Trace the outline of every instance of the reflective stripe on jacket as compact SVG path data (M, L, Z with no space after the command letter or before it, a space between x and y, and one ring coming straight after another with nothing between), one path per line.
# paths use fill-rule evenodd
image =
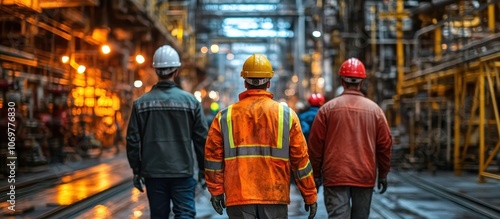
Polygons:
M263 90L248 90L240 94L240 101L219 112L209 130L205 151L205 170L208 189L213 196L225 193L227 206L251 204L290 204L290 170L292 170L298 179L297 184L307 204L313 204L317 198L311 166L307 152L307 145L300 128L300 123L295 112L272 99L273 94Z
M127 143L126 147L128 160L134 174L140 174L144 177L151 178L169 178L192 177L194 173L196 159L199 169L204 170L204 145L206 141L207 131L207 127L201 104L192 94L183 90L172 81L160 81L150 91L134 101L127 130Z

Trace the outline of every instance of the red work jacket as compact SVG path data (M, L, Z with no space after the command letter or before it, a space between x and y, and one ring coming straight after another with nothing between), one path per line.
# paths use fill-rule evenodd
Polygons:
M240 101L220 111L216 116L209 129L205 150L205 171L208 190L214 196L226 194L226 206L253 204L290 204L290 169L297 178L296 182L306 204L311 204L317 201L317 194L312 173L312 167L308 157L306 141L301 131L300 124L297 116L293 110L273 100L273 94L263 90L257 90L251 89L239 94Z
M390 170L390 166L392 139L390 131L383 111L378 105L364 96L361 92L353 90L346 90L342 95L331 100L321 107L313 123L309 138L309 153L315 177L323 176L324 186L346 186L373 187L376 181L377 167L381 178L385 178Z

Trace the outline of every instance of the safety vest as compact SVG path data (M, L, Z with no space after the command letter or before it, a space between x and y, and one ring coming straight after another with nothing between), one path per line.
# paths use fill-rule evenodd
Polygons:
M296 167L294 173L299 180L299 189L304 190L305 194L309 194L310 203L316 201L316 192L312 175L312 167L307 156L307 146L301 132L298 117L290 108L271 100L273 104L265 103L271 112L265 113L265 122L272 121L277 124L254 124L256 121L245 121L256 118L252 117L246 118L244 113L233 112L234 104L218 113L216 123L211 126L205 150L206 158L205 165L207 177L207 184L212 195L218 195L225 193L227 206L251 204L290 204L290 162ZM265 126L256 133L251 133L258 125ZM291 130L301 135L290 138ZM223 157L211 156L220 152L221 148ZM266 135L273 135L269 140ZM290 148L292 142L296 147Z

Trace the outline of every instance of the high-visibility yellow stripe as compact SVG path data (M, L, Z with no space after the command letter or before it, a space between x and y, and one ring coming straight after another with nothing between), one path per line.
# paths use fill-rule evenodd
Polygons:
M307 177L312 174L313 170L312 171L312 166L309 160L305 167L303 167L298 169L295 174L300 179L306 178Z
M279 104L279 110L278 115L279 113L279 120L278 118L279 123L277 141L277 148L281 149L283 145L283 118L284 116L283 107L285 107L281 104Z
M289 161L289 158L284 158L273 156L264 156L252 155L244 156L240 155L236 157L223 158L225 159L223 160L233 160L237 159L252 158L266 158L278 160Z
M270 146L256 146L244 147L240 146L233 148L225 148L224 155L225 153L225 158L246 157L270 157L280 159L288 159L289 157L289 150L285 149L289 147L279 149L281 148L277 148Z
M222 110L219 120L224 141L224 159L229 160L237 158L268 158L284 160L289 160L289 135L291 127L291 120L292 118L290 108L279 104L278 132L276 137L276 147L268 145L235 145L232 126L232 109L233 105L228 106L226 109Z
M233 105L231 105L228 107L227 116L227 120L226 118L228 129L228 137L229 143L230 148L235 148L234 144L232 124L231 113L232 115L232 109Z

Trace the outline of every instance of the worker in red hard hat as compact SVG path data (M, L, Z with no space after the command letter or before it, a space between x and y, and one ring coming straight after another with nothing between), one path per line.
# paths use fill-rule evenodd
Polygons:
M370 208L374 186L377 185L380 193L384 193L387 188L387 177L390 167L392 139L389 127L383 111L377 104L364 96L360 90L363 81L366 77L365 67L361 61L355 58L350 58L343 63L338 71L344 90L342 94L324 104L319 110L312 125L309 137L309 146L308 150L313 168L313 173L317 186L323 184L324 188L324 198L329 218L369 218Z
M299 114L299 118L301 123L302 131L307 141L310 131L310 128L317 113L319 109L325 102L325 98L322 94L318 93L313 93L308 99L309 106L306 110Z

